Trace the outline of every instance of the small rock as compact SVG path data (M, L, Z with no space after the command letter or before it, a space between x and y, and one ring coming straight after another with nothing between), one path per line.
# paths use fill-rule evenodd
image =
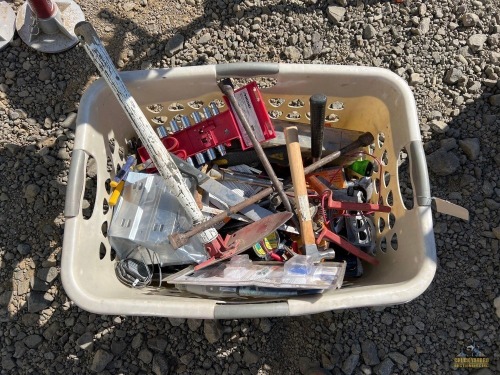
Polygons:
M461 21L463 26L468 27L472 27L476 25L480 22L479 16L473 13L465 13L460 17L460 21Z
M99 349L94 355L90 368L91 372L99 372L103 371L113 358L112 354L102 349Z
M211 39L211 37L210 33L206 33L202 35L198 41L199 44L204 44L208 43Z
M26 186L25 191L25 198L29 199L33 199L34 198L39 194L41 189L40 188L37 184L30 184Z
M466 138L468 139L461 140L458 142L460 147L467 156L469 160L475 160L479 157L480 151L480 142L478 138Z
M132 340L131 345L133 349L137 349L142 346L143 338L142 334L138 333L139 334L136 334Z
M420 75L419 73L413 73L410 75L410 79L409 84L412 86L416 86L414 85L420 84L424 82L424 80Z
M327 16L330 21L331 22L335 25L339 25L342 22L346 12L346 9L342 7L334 6L329 6L327 9Z
M406 365L408 361L407 357L404 355L398 352L392 352L387 355L398 364L402 365Z
M465 283L466 283L467 286L471 288L478 288L481 284L481 283L478 279L472 278L468 278Z
M427 163L431 171L437 175L446 176L454 173L458 169L460 165L460 161L458 157L451 151L438 150L427 157Z
M443 121L439 120L432 120L430 123L430 125L431 129L440 134L444 134L448 129L449 128L447 123Z
M94 335L90 332L86 332L76 340L76 344L83 350L90 351L92 351L93 347L93 337Z
M494 300L494 306L496 309L496 314L499 319L500 317L500 297L496 297Z
M121 340L117 340L115 339L111 344L110 349L111 347L111 351L113 354L118 356L124 352L128 345L125 341Z
M418 363L414 360L411 360L409 364L411 370L415 372L418 371L419 367Z
M203 324L203 320L199 319L187 319L187 324L189 329L194 332L198 330L201 326Z
M138 357L138 359L147 364L148 364L152 361L153 357L153 356L152 352L147 349L143 349L139 352Z
M366 340L361 343L363 360L366 365L372 366L376 365L380 362L377 351L377 348L375 344L372 340Z
M38 78L41 81L45 81L50 80L52 75L52 71L50 68L46 67L46 68L41 69L39 73Z
M440 141L440 147L442 150L449 151L456 148L457 147L457 143L455 138L447 138Z
M287 46L284 51L284 53L287 58L288 59L292 61L298 61L301 57L301 53L299 49L294 46Z
M216 320L204 320L204 333L205 337L210 344L213 344L221 339L223 334L223 330L220 321Z
M28 300L28 310L31 314L32 313L38 312L45 309L49 306L53 299L54 298L47 293L39 292L33 292L33 291L29 293Z
M27 347L32 349L38 347L41 343L43 340L44 339L40 336L35 334L27 336L24 340L24 342Z
M455 68L451 68L446 71L446 72L445 76L443 80L446 84L452 85L456 84L463 76L463 72L459 69Z
M27 255L31 253L31 246L28 244L22 243L24 244L18 244L17 248L18 252L22 255Z
M487 35L483 34L475 34L471 36L470 36L468 40L468 44L472 51L475 52L479 51L483 49L483 46L487 39Z
M123 9L125 12L129 12L135 9L136 6L134 2L128 2L123 5Z
M66 119L60 123L61 127L66 129L70 128L74 129L75 127L77 116L77 114L73 112L69 113L68 112Z
M41 280L47 283L50 283L56 279L59 273L56 267L49 267L51 268L46 268L40 269L37 273L37 277Z
M312 367L307 370L304 374L305 375L332 375L332 373L326 369L316 366L317 367Z
M61 148L58 152L57 157L61 160L70 160L71 158L69 152L65 149L67 148Z
M272 327L272 323L269 319L265 318L264 318L260 320L259 329L264 333L268 333L271 331Z
M343 363L342 367L342 371L343 371L345 375L351 375L356 367L358 365L360 356L356 354L350 354Z
M418 29L420 35L424 35L428 33L430 29L430 27L431 19L427 17L425 18L423 18L420 23Z
M500 106L500 94L496 94L489 97L489 103L494 106Z
M168 318L168 319L170 323L173 327L177 327L183 325L186 321L186 319L184 318Z
M500 226L497 227L492 229L492 231L494 235L497 239L500 239Z
M370 24L368 24L363 30L363 35L362 33L363 39L370 39L374 38L377 34L376 29Z
M244 363L248 366L253 365L251 364L256 364L259 360L260 359L259 355L255 352L247 348L244 353L242 358Z
M403 333L408 336L414 336L417 332L417 330L415 326L413 325L408 325L403 327Z
M172 360L168 358L163 354L155 354L153 358L152 369L153 373L156 375L165 375L171 373L171 371L175 366L175 361Z
M394 364L391 359L387 358L374 368L375 374L380 375L391 375Z
M394 318L393 314L386 312L384 312L381 317L381 322L388 326L392 325L393 319Z
M184 45L185 39L183 35L179 33L177 33L170 38L165 47L165 52L167 56L167 57L171 57L180 51L184 48Z
M164 352L168 344L168 338L165 336L160 335L147 340L147 346L152 350L160 353Z

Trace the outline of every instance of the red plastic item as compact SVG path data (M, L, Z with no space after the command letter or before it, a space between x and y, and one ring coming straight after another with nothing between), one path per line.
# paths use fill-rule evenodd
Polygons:
M230 146L233 140L239 140L242 151L252 147L252 145L245 133L244 128L241 127L230 109L177 132L161 139L162 142L169 151L184 159L222 144L226 146ZM250 123L254 123L257 119L260 127L255 129L255 134L260 143L276 137L275 131L259 90L255 81L235 91L236 97L242 98L240 103L249 118ZM149 159L149 155L144 147L139 147L138 152L142 163ZM229 108L229 104L226 98L224 98Z
M54 2L51 0L28 0L29 5L33 11L39 19L45 19L50 18L54 15L56 11L56 7Z

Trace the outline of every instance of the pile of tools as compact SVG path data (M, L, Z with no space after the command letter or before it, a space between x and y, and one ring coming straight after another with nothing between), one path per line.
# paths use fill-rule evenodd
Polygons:
M258 87L254 82L235 90L231 79L224 79L218 84L227 108L223 113L215 100L202 110L202 116L196 111L192 114L193 124L187 115L172 120L168 127L162 126L155 132L124 84L93 28L85 21L75 26L75 32L130 119L139 139L129 142L129 158L110 184L114 189L109 201L115 210L109 234L118 247L124 238L132 241L126 252L119 252L117 267L120 280L133 287L148 285L157 271L169 272L168 266L183 266L182 272L158 280L176 285L179 290L220 297L222 288L214 293L213 286L239 288L230 291L232 296L276 296L318 293L332 287L341 287L343 276L358 277L363 273L361 260L376 266L379 261L374 257L375 233L372 218L374 212L390 212L390 207L370 202L374 184L371 175L374 169L381 173L381 164L371 156L359 152L375 140L370 133L362 133L349 145L323 156L323 144L326 96L319 94L310 97L310 148L304 151L299 141L300 129L291 122L283 127L285 144L269 146L266 142L276 137L276 131L259 95ZM135 227L134 220L148 221L147 236L140 237L136 230L133 238L128 228ZM147 211L154 220L145 219L143 206L139 216L136 211L142 202L149 204ZM157 218L170 208L172 214L163 225ZM152 232L164 234L164 241L150 241ZM150 179L148 173L158 173L162 178ZM267 278L267 288L261 283L263 273ZM187 257L168 257L183 252ZM342 159L342 165L334 164Z

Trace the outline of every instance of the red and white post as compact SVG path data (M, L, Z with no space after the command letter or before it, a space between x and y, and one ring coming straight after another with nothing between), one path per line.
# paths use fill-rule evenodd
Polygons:
M15 13L9 4L4 1L0 1L0 50L2 50L13 38L15 31Z
M72 0L26 0L28 1L19 8L16 21L16 28L22 40L31 47L41 52L50 53L56 53L61 52L73 47L78 43L78 39L74 33L74 26L79 22L85 19L84 15L80 7Z

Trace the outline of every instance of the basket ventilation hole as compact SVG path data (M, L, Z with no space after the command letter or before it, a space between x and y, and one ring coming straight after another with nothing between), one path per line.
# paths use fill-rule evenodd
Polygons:
M107 172L111 172L113 169L113 165L111 157L108 154L107 158L107 162L106 166L107 168Z
M394 227L396 220L395 216L392 212L390 213L389 214L389 222L388 220L389 228L393 229L392 228Z
M376 178L375 181L374 185L374 189L377 194L380 194L380 179Z
M107 200L105 199L103 199L103 214L106 215L109 211L109 204Z
M330 122L337 122L341 119L340 118L338 115L331 113L333 114L330 114L325 117L325 121Z
M388 160L388 153L386 149L383 153L381 160L382 164L386 166L387 166L389 161Z
M304 107L305 104L301 99L297 98L298 99L294 99L289 102L288 106L294 108L300 108Z
M278 110L273 110L268 112L270 117L273 119L276 119L282 116L283 112Z
M199 109L203 107L204 103L203 101L199 100L194 100L196 101L191 101L187 103L189 107L193 108L194 109Z
M301 117L300 113L299 113L296 111L292 111L292 112L287 114L286 118L292 120L299 120Z
M88 157L86 168L86 177L84 193L82 205L82 214L84 219L87 220L91 217L94 209L96 196L97 192L97 177L96 160L91 156Z
M378 173L379 171L379 167L378 163L374 162L376 163L373 163L373 173Z
M180 111L184 110L184 106L180 103L172 103L168 108L169 111Z
M389 187L388 186L390 182L390 177L391 177L389 172L384 172L384 183L385 187Z
M280 107L285 101L285 99L281 98L270 98L269 101L270 105L274 107Z
M100 260L104 259L104 258L106 254L106 249L105 245L101 242L99 250L99 256Z
M385 237L383 237L380 242L380 247L381 251L385 253L387 249L387 241Z
M109 177L105 182L105 188L108 195L111 193L111 188L110 184L111 180Z
M125 151L123 147L121 145L118 150L118 154L122 162L124 161Z
M163 110L164 106L161 104L153 104L146 107L150 112L157 114L161 112Z
M380 147L381 149L384 144L385 140L385 134L383 133L379 133L377 137L379 149Z
M369 145L368 148L368 153L371 155L373 155L375 150L375 144L373 143ZM375 164L376 166L376 163Z
M112 248L111 247L110 254L110 260L113 261L115 260L116 256L116 250Z
M398 240L397 235L398 234L394 233L391 239L391 246L393 250L398 250Z
M166 123L168 119L168 117L166 116L156 116L152 118L151 117L151 122L154 124L158 125L162 125Z
M182 116L181 114L176 114L172 119L179 123L181 122Z
M108 223L109 222L105 221L102 223L101 230L104 237L107 237L108 229Z
M110 138L108 142L110 150L110 153L113 154L115 150L115 146L116 142L114 138Z
M331 110L342 110L346 107L344 107L344 103L339 101L334 101L336 102L331 103L329 107L327 107Z
M306 114L305 115L308 120L310 120L310 112L306 112Z
M385 228L385 220L381 217L379 217L378 224L379 229L379 233L382 233Z
M389 191L388 195L387 196L387 203L389 206L393 206L393 195L392 191Z

